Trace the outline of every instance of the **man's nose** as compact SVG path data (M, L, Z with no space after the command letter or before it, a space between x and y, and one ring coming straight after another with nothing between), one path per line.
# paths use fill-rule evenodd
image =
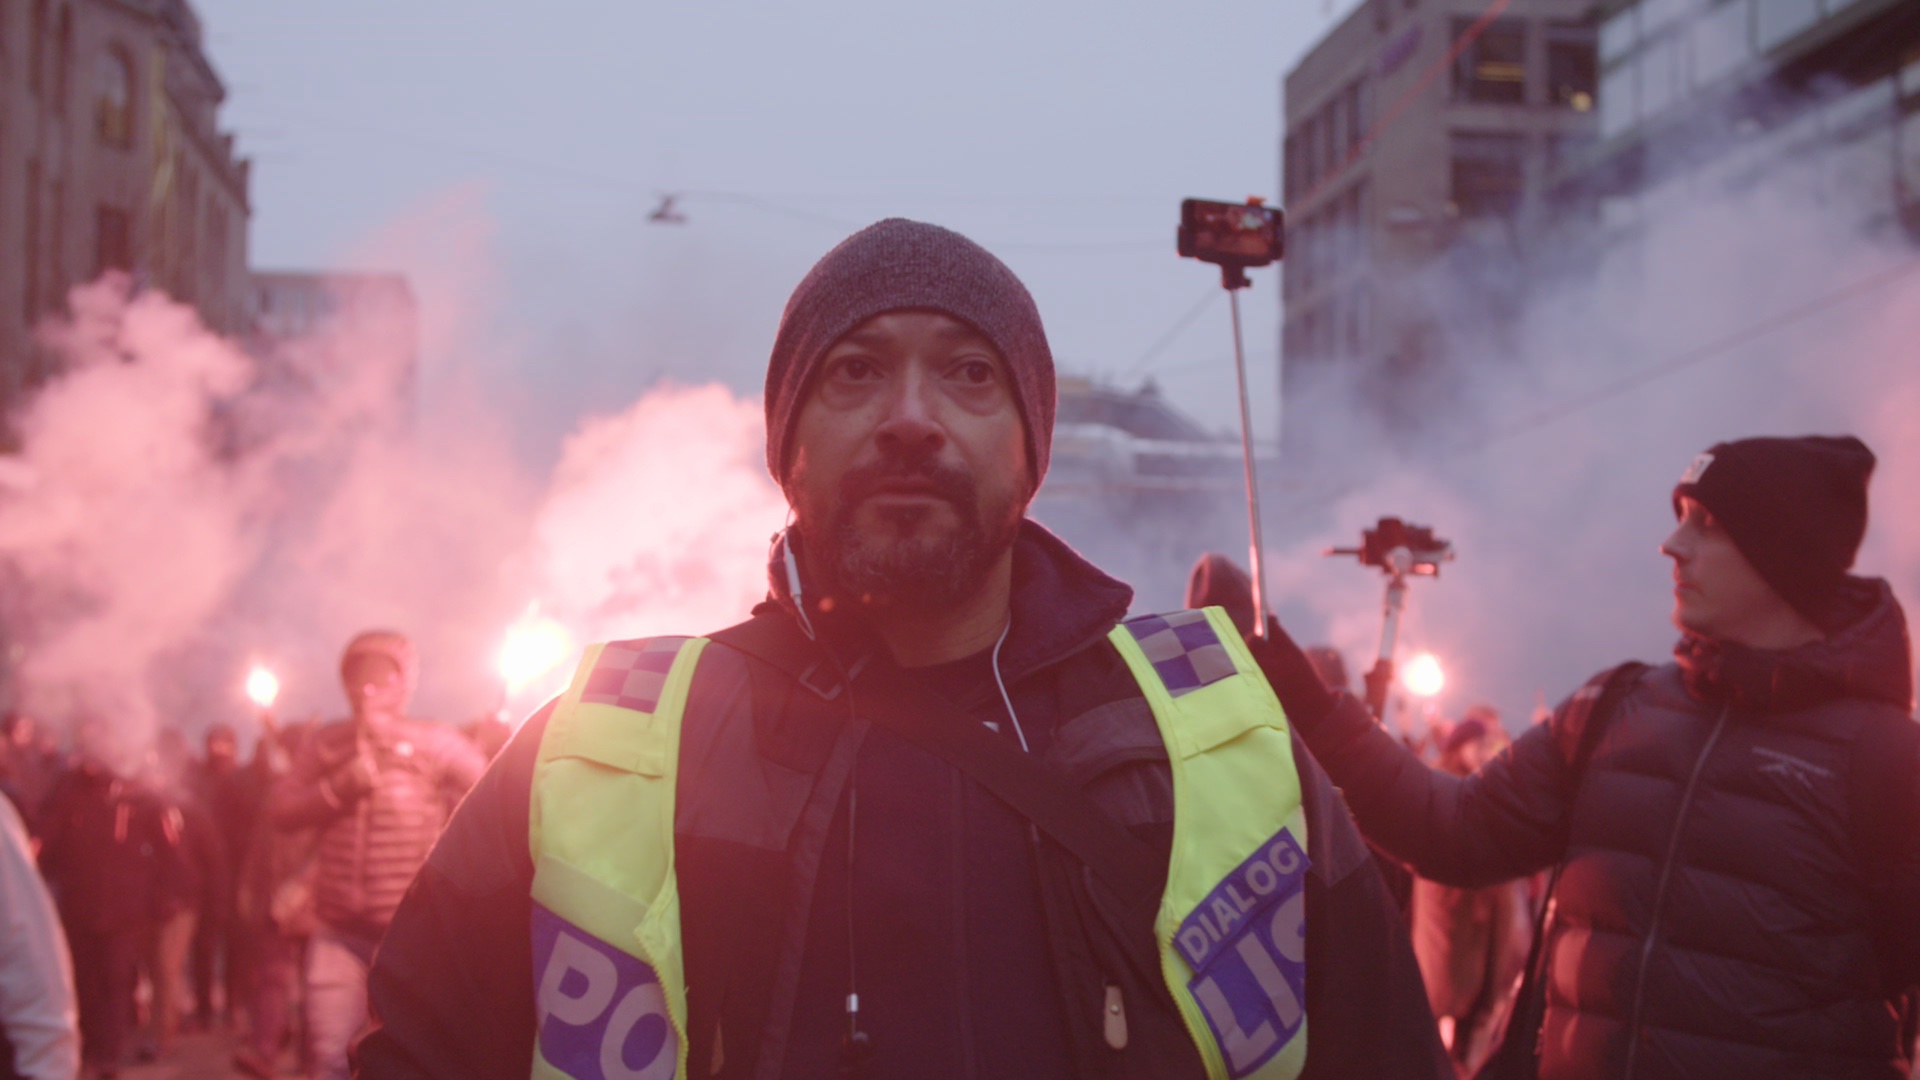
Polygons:
M1690 549L1687 547L1683 529L1677 529L1658 545L1660 553L1678 562L1684 562L1690 556Z
M935 416L931 382L920 372L910 367L901 377L889 398L886 415L876 431L881 450L909 462L916 462L936 454L945 444L945 435Z

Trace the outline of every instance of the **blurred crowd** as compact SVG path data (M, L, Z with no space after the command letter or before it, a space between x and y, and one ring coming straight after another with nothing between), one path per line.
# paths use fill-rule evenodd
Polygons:
M179 727L163 728L144 752L130 752L125 733L98 719L81 719L64 740L25 712L6 715L0 747L0 791L6 795L6 861L0 884L10 942L0 953L0 1077L112 1077L129 1063L167 1060L183 1032L228 1032L238 1073L265 1078L296 1068L301 1075L344 1077L346 1045L365 1017L364 979L373 946L453 808L512 730L493 716L459 729L405 717L416 671L412 645L397 633L375 632L355 638L341 664L352 716L342 721L279 724L266 714L247 756L233 727L217 722L201 731L198 748Z

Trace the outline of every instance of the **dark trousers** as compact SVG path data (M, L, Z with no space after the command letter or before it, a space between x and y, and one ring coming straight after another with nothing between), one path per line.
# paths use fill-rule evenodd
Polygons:
M143 936L141 927L102 932L68 931L68 942L73 964L79 1008L84 1060L91 1066L105 1070L116 1070L124 1059L127 1035L133 1018L136 972Z
M195 1016L203 1027L210 1027L217 1018L224 1017L230 1023L235 1012L245 1004L245 988L249 985L245 970L246 958L240 930L235 919L204 914L196 928L191 958ZM220 1008L216 1008L214 989L218 985L224 990Z

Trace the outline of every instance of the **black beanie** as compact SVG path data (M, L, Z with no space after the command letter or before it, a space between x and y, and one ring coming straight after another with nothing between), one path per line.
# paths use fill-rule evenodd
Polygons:
M795 290L786 307L770 358L765 390L768 468L783 487L791 455L789 445L802 394L821 358L842 337L873 316L893 310L920 309L941 312L966 323L991 341L1007 364L1025 428L1036 487L1046 473L1056 409L1056 388L1053 362L1037 307L1023 284L1004 263L965 236L933 225L893 217L871 225L847 238L819 260Z
M1793 607L1814 622L1823 623L1834 596L1846 578L1865 533L1868 514L1867 487L1876 459L1865 444L1852 436L1754 437L1715 445L1695 460L1672 493L1676 514L1683 496L1696 500L1716 518L1761 577Z

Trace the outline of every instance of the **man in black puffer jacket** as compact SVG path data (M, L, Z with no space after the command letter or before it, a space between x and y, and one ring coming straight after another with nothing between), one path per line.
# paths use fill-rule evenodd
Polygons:
M1284 634L1256 652L1313 751L1345 793L1365 834L1433 880L1480 886L1563 864L1548 934L1540 1072L1543 1079L1798 1076L1906 1078L1898 1002L1920 975L1920 729L1913 724L1910 654L1904 615L1886 583L1847 575L1866 526L1866 487L1875 459L1856 438L1749 439L1716 446L1696 460L1672 495L1680 525L1661 547L1675 563L1675 622L1684 633L1673 662L1640 675L1605 717L1590 708L1604 675L1474 775L1462 780L1430 770L1375 724L1358 701L1328 692ZM1603 724L1584 772L1573 766L1585 718Z

